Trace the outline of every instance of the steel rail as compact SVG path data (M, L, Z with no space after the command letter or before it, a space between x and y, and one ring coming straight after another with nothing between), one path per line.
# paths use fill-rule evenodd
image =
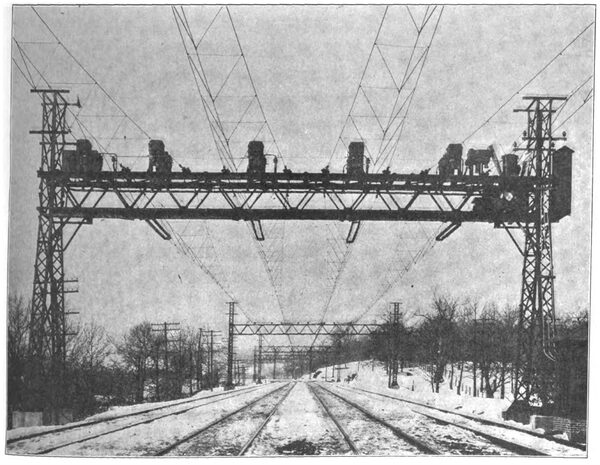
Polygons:
M562 445L579 449L585 451L587 447L582 444L545 434L508 424L492 420L477 417L463 413L456 412L422 403L417 401L397 397L385 394L356 387L339 387L344 389L363 392L415 405L433 410L439 411L443 413L457 416L480 423L485 425L492 426L515 431L539 438L548 440Z
M249 440L245 444L242 448L237 455L242 457L247 452L255 440L260 434L283 402L289 395L293 388L295 387L296 383L293 383L292 386L276 404L262 423Z
M234 393L229 392L229 397L216 399L199 405L195 405L178 411L168 413L151 418L121 426L95 434L87 436L83 438L71 441L64 442L35 452L33 455L44 455L59 449L84 442L128 429L145 424L151 423L161 419L182 414L192 410L198 408L242 395L249 392L256 390L255 388L242 391L238 391ZM197 399L198 402L204 399Z
M49 430L28 434L11 438L6 440L6 445L25 440L58 433L75 429L82 427L86 427L98 424L144 414L173 407L183 405L194 402L198 402L203 400L232 394L232 391L220 392L222 393L213 394L197 399L187 399L183 401L170 404L129 413L121 415L112 416L85 422L67 425ZM240 393L245 392L249 392L260 388L259 386L257 387L251 387L236 391Z
M513 442L509 440L498 437L475 428L474 428L447 420L434 415L429 414L412 409L411 411L440 423L453 426L473 433L488 440L489 441L494 444L502 447L519 455L532 456L549 456L550 454L531 447Z
M424 452L433 455L442 455L441 451L425 443L419 439L407 433L401 429L395 426L383 419L375 415L371 412L363 407L324 387L319 384L319 388L344 402L358 410L371 420L386 427L392 431L396 436Z
M262 400L280 391L289 385L288 383L266 394L219 418L202 427L195 430L160 450L146 455L151 456L164 456L179 446L199 435L205 431L243 411L250 408Z
M309 383L308 386L311 393L318 402L322 407L329 417L333 422L349 446L351 450L355 455L359 454L358 448L356 446L354 442L349 436L338 420L333 414L327 406L323 400L316 392L315 388Z

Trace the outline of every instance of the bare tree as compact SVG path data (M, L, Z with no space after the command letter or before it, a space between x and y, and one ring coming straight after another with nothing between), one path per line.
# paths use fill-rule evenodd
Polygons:
M158 358L155 354L156 350L155 337L152 332L151 322L143 322L131 328L118 346L117 350L127 368L133 372L135 382L134 393L134 398L136 402L142 402L144 399L144 391L148 373L151 368L151 362L158 363Z
M448 297L438 296L434 296L431 307L433 313L422 316L426 319L418 328L418 336L420 343L420 348L422 355L427 363L431 365L431 375L432 389L438 394L439 388L444 379L444 372L447 364L453 357L453 353L457 345L457 338L458 334L457 329L458 305L457 301Z
M107 398L110 394L101 388L101 381L108 369L109 358L114 352L114 347L104 328L93 322L80 327L68 342L66 364L70 379L72 402L76 416L80 416L95 413L98 407L107 403Z
M26 367L28 360L28 348L29 312L30 304L25 301L23 297L12 294L9 296L8 305L7 363L8 373L8 402L9 410L21 408L24 401L26 385L25 381L26 371Z

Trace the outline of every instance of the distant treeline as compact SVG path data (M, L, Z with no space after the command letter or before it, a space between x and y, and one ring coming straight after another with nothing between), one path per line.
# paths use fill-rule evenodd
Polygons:
M311 361L313 371L320 367L373 358L384 362L390 369L392 353L398 353L400 371L408 365L420 365L429 374L432 390L438 393L442 382L449 381L449 387L460 393L467 392L464 379L469 378L469 392L475 395L478 391L488 397L504 397L506 386L511 390L517 347L518 308L512 307L499 308L493 304L481 305L473 301L460 302L451 298L435 296L427 309L416 315L412 311L410 320L402 311L395 339L391 337L392 313L383 315L384 324L379 331L369 336L356 337L341 332L328 337L331 348L327 353L315 352ZM92 323L69 329L66 358L65 394L76 420L115 405L173 399L222 384L226 368L226 358L223 350L215 346L211 358L209 342L196 329L182 328L174 333L162 331L148 322L142 322L130 328L124 336L113 338L102 327ZM27 379L28 370L33 366L28 353L28 336L30 304L21 297L10 295L8 305L8 414L16 410L29 410L28 401L32 398ZM588 310L579 310L560 319L557 324L558 339L575 335L587 345ZM295 361L279 362L278 372L290 376L308 373L309 360L299 359ZM266 363L263 367L263 377L270 373ZM253 371L248 366L247 377L253 377Z

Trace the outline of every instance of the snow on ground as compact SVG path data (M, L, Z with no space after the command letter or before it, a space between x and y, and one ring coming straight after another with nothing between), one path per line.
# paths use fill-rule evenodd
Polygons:
M232 391L231 395L203 400L204 396L198 397L199 407L180 414L157 419L148 423L118 431L87 441L58 449L50 454L57 455L90 456L143 455L166 446L177 439L246 403L277 388L276 384L251 391L247 389ZM158 414L145 413L134 417L121 419L55 434L47 435L11 444L8 452L25 454L32 453L89 436L113 430L117 427L129 425L145 419L156 418ZM179 412L186 409L186 406L177 407L176 402L174 407L160 411L160 415L174 411ZM187 407L197 405L193 403Z
M331 412L337 419L353 442L361 455L375 455L382 456L386 455L403 456L409 456L421 454L420 450L416 447L397 437L392 430L370 419L358 410L321 389L315 390L328 407Z
M404 372L398 374L399 389L395 391L388 388L388 376L385 372L384 365L377 361L361 361L359 362L350 362L344 365L347 369L341 371L342 382L347 375L356 374L356 379L348 384L353 386L389 394L396 392L402 397L438 407L470 414L497 421L502 421L502 413L513 401L509 398L501 399L497 398L491 399L480 397L473 397L466 394L458 395L454 390L450 390L447 381L441 384L439 393L432 392L431 384L426 373L419 367L405 368ZM321 367L320 372L316 379L325 381L325 369ZM335 380L332 376L332 367L327 367L327 381ZM463 377L463 385L472 382L472 378Z
M281 384L282 389L270 396L265 397L249 408L239 412L223 422L210 428L202 433L170 451L167 455L172 456L236 456L255 433L273 409L291 388L290 384Z
M336 383L333 387L336 391L365 407L404 430L428 442L432 441L432 445L446 454L451 453L486 455L491 454L513 455L502 447L493 445L473 432L462 429L452 425L437 425L434 420L423 417L417 413L412 413L422 411L433 416L466 425L477 431L497 437L555 456L565 456L570 457L585 456L585 452L578 449L564 446L548 440L513 430L486 425L453 416L435 412L406 403L394 402L382 397L353 390L347 386Z
M533 431L529 426L511 421L503 421L502 412L508 408L512 402L512 398L507 391L507 398L503 399L497 398L473 397L466 394L458 395L455 390L450 390L447 381L441 384L439 393L432 392L428 373L417 367L405 368L404 372L398 374L398 389L388 389L388 376L383 363L376 361L369 361L350 362L342 366L340 386L346 386L364 389L400 398L414 401L455 412L507 424L528 431ZM553 455L580 456L586 453L582 451L532 436L525 438L525 443L535 448L539 448ZM518 441L524 438L524 434L490 426L477 425L477 427L490 430L491 434L500 435L510 440ZM326 368L319 368L311 375L311 379L336 383L337 377L333 376L334 368L330 366ZM469 377L463 377L463 386L473 382L469 374ZM345 383L344 378L357 374L354 380ZM535 432L545 432L539 429Z
M405 368L404 372L399 372L398 377L399 388L395 390L387 388L388 378L383 362L368 360L368 361L350 362L341 367L348 367L341 371L341 377L342 383L346 376L356 374L356 378L348 384L352 386L396 396L464 414L471 415L493 421L502 422L514 427L532 431L531 427L516 422L503 420L502 413L512 404L512 395L508 388L505 399L500 399L497 392L495 398L475 397L466 393L472 384L472 374L465 369L462 383L465 391L459 396L454 389L450 390L447 380L440 384L440 393L432 392L429 374L418 367ZM315 371L318 375L312 379L331 382L337 380L333 376L333 367L329 366ZM541 429L534 430L543 433Z
M66 425L56 425L25 427L12 429L7 431L7 439L9 440L41 432L61 429L66 426L83 425L96 420L105 420L133 413L142 412L146 410L153 409L165 406L175 406L192 400L199 399L217 394L223 391L223 387L217 387L212 391L207 390L199 392L193 396L181 399L159 402L152 402L121 406L116 406L110 407L107 411L91 416L79 421L65 424ZM254 385L238 387L237 390L247 389L253 387Z
M333 422L327 418L325 413L309 391L307 384L299 381L294 387L287 398L282 403L275 414L249 450L247 455L253 456L260 455L329 455L347 452L349 448L340 451L340 445L345 444Z

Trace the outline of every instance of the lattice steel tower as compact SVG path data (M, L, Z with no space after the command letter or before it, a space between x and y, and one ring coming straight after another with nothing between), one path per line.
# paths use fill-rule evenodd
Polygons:
M38 229L31 311L29 348L32 364L28 378L31 394L29 407L38 410L43 409L53 416L57 415L57 409L64 405L65 356L66 334L64 297L65 293L65 285L63 259L64 252L63 241L63 229L68 219L53 217L52 212L55 208L64 206L66 191L52 179L41 176L39 188ZM40 171L55 172L61 169L63 152L67 144L66 137L70 132L66 122L66 115L68 104L64 96L68 90L33 89L32 93L39 93L42 99L42 129L29 132L41 135L41 162ZM46 417L45 421L55 421L55 418Z
M534 191L529 193L527 200L527 210L532 220L522 225L525 235L525 243L519 321L519 332L516 367L515 401L507 412L507 416L515 418L530 413L532 403L536 403L548 408L552 406L555 388L554 362L556 358L554 338L555 331L554 280L552 253L551 215L551 189L553 174L554 141L566 139L562 137L554 137L552 132L553 116L557 109L553 106L556 101L564 101L566 97L524 97L529 103L525 109L514 110L518 112L526 112L528 117L527 129L522 136L527 146L516 150L524 150L529 161L524 175L534 177L537 181Z

